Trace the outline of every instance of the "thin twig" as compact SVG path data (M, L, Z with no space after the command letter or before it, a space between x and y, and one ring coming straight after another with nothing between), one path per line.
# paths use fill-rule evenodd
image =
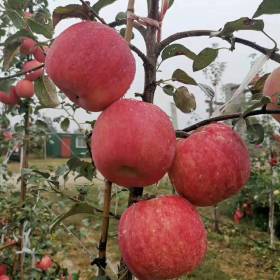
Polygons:
M216 31L210 30L191 30L193 31L189 31L179 32L172 35L163 40L158 46L157 53L158 56L164 48L175 41L185 38L192 37L206 36L210 36ZM266 55L270 55L270 58L275 61L279 63L280 63L280 54L274 52L275 49L270 49L262 47L255 43L248 40L236 37L231 38L225 37L220 37L218 36L216 37L227 41L231 43L232 43L232 40L237 43L245 45L254 49Z
M135 46L131 44L129 44L131 50L135 52L142 60L144 64L148 66L152 64L151 63L147 56L139 49Z
M4 77L0 77L0 81L6 80L17 77L22 76L26 74L42 68L44 67L44 64L42 64L29 70L24 71L20 71L12 75L6 76Z
M145 38L146 34L146 28L140 24L134 21L133 23L133 27ZM128 24L127 23L127 19L120 19L122 20L117 20L110 23L107 25L113 28L119 26Z
M82 0L79 1L84 5L84 6L88 8L88 9L94 16L95 17L102 23L105 24L107 24L105 20L98 15L98 13L96 13L96 11L86 2Z
M4 250L10 247L12 247L18 244L16 241L11 241L13 242L10 242L1 246L0 247L0 251Z

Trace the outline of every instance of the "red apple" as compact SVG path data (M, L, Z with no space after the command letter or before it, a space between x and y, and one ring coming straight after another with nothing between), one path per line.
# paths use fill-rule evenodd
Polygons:
M240 224L240 222L243 218L244 216L244 212L240 210L242 209L239 208L235 211L234 216L234 221L236 224Z
M13 135L11 131L5 131L3 132L4 140L7 141L11 141L13 139ZM0 266L0 276L1 274L1 264ZM1 225L1 221L0 223Z
M186 198L195 205L200 206L207 206L214 205L238 192L246 183L250 176L250 163L249 154L246 146L241 137L228 126L221 123L215 123L204 127L196 131L186 139L177 142L177 146L175 159L169 172L169 176L177 192Z
M267 109L272 110L280 110L280 105L279 107L278 103L280 100L280 67L276 69L268 76L268 77L264 85L263 94L271 98L272 103L267 105ZM280 122L280 114L276 114L272 116L279 122Z
M26 80L33 81L34 81L40 78L43 74L43 67L31 72L30 72L26 74L25 75ZM26 62L23 66L23 70L26 71L27 71L40 66L43 65L43 64L36 60Z
M49 47L45 46L41 47L40 46L36 46L33 52L34 58L38 61L42 63L46 62L45 61L47 51Z
M166 114L158 107L152 104L134 100L123 99L114 103L105 110L100 116L96 122L92 136L92 155L97 168L107 179L122 186L129 187L138 187L150 185L159 181L164 175L170 167L174 158L176 145L175 133L171 122Z
M36 268L40 269L44 271L46 271L50 269L52 267L53 263L50 257L46 255L47 256L45 256L36 264Z
M16 93L18 97L25 98L29 98L33 97L34 93L34 86L32 81L26 80L20 80L16 85Z
M8 268L6 264L0 264L0 276L4 275L8 272L7 271Z
M124 95L129 88L135 76L135 60L126 41L113 29L100 23L89 21L84 21L68 28L55 40L48 51L46 58L46 71L55 84L75 103L79 106L90 111L101 111Z
M6 275L1 275L0 278L0 280L10 280L10 278Z
M186 200L178 196L168 196L139 202L128 208L122 216L119 225L118 235L119 241L119 246L124 260L128 267L137 278L143 280L156 280L177 278L184 274L190 273L198 267L202 262L206 253L207 247L207 234L202 221L196 209Z
M10 101L10 94L6 93L7 92L0 91L0 102L5 103L3 104L9 105Z
M34 49L37 44L37 42L30 38L27 38L27 37L23 39L21 43L20 49L20 53L25 55L29 55L33 53Z
M24 12L23 16L24 14L24 19L28 19L32 17L34 15L32 13L28 12Z
M0 90L0 102L4 103L4 104L12 106L16 105L19 101L20 100L16 93L15 87L11 87L9 91L9 93L1 92Z

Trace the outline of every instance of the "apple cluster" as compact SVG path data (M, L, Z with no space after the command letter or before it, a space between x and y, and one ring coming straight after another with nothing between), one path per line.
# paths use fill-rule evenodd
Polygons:
M31 98L35 95L34 86L34 81L40 78L43 74L43 67L39 67L44 65L43 64L45 60L47 48L46 46L42 47L34 40L26 37L22 39L19 51L20 51L21 55L27 56L32 55L34 56L34 59L24 63L22 69L25 72L29 72L25 74L25 79L18 81L16 85L11 87L8 93L0 91L0 102L10 106L14 106L20 102L20 98ZM30 71L35 68L40 68L33 71Z
M157 183L167 172L178 195L165 196L136 203L127 209L121 218L119 226L119 244L123 259L135 276L142 280L152 280L171 279L190 273L200 265L204 258L207 248L207 233L198 212L195 207L215 205L235 194L246 184L250 175L250 161L247 147L239 135L230 127L222 123L214 123L196 130L186 139L177 141L172 123L166 113L155 105L135 100L122 98L130 87L135 75L135 60L126 41L113 29L96 22L84 21L69 27L54 41L47 53L46 60L46 71L55 84L75 103L86 110L96 112L103 111L97 120L93 130L91 146L93 159L97 168L109 181L128 188L144 187ZM268 91L280 92L280 83L276 89L270 84ZM268 82L274 84L270 79L279 79L279 70L277 75L273 73Z

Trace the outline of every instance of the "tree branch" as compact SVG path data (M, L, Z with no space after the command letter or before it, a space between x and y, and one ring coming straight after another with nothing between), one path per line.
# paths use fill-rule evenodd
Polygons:
M34 71L44 67L44 64L43 64L41 65L40 65L36 67L26 71L20 71L12 75L3 77L0 77L0 81L6 80L17 77L21 76Z
M131 44L129 44L130 47L132 51L134 51L142 60L145 66L146 65L151 65L151 63L147 56L139 49L135 46Z
M209 36L215 31L212 30L193 30L191 31L179 32L168 37L162 41L161 42L158 47L157 51L157 55L159 55L164 48L175 41L181 39L190 37ZM265 47L260 46L257 44L248 40L236 37L230 38L220 37L218 36L216 37L225 40L230 43L234 40L234 42L250 47L266 55L269 55L271 59L279 63L280 63L280 54L273 52L273 49L263 48Z
M189 135L185 134L187 133L214 122L223 121L233 119L242 118L246 118L252 116L261 115L265 115L280 114L280 110L268 110L265 108L261 108L263 109L254 110L243 116L243 113L234 113L232 114L215 117L204 120L181 130L176 131L177 138L178 137L185 138Z
M134 21L133 26L143 37L144 39L146 35L146 28L140 24ZM117 20L108 24L108 26L112 27L113 28L118 27L116 26L126 25L127 21L126 19L120 19L122 20Z
M100 22L106 25L107 24L104 19L99 16L97 12L96 14L96 12L86 1L82 0L79 1L91 12L93 16L97 18Z
M207 30L191 30L193 31L189 31L179 32L174 34L161 41L159 45L158 44L157 54L159 55L163 49L173 42L184 38L193 37L206 36L210 36L211 33L215 31Z

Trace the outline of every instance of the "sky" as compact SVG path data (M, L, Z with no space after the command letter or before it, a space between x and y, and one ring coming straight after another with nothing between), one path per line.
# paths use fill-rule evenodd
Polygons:
M217 30L222 27L229 21L235 20L241 17L252 17L262 0L210 0L175 0L174 4L165 17L163 24L163 39L171 34L182 31L202 29ZM250 61L249 54L258 53L254 50L245 46L237 45L236 50L232 52L225 50L220 51L217 61L226 62L226 69L222 78L221 85L229 83L241 83L244 78L250 69ZM175 69L180 68L189 74L198 82L210 84L205 78L202 71L192 73L192 61L184 57L180 56L166 61L162 64L161 71L158 78L169 79ZM178 127L182 128L198 119L202 119L207 118L205 99L205 95L198 87L189 87L190 91L195 95L197 102L197 108L192 114L183 114L177 109ZM178 41L196 53L207 47L211 47L212 43L218 43L220 47L229 47L229 44L219 39L215 38L199 37L201 38L190 38ZM265 31L270 35L278 42L280 42L280 15L270 15L259 17L265 21ZM127 6L127 0L120 0L115 3L103 9L100 15L108 22L113 21L117 13L121 11L125 11ZM274 45L259 32L251 31L236 32L236 36L248 39L265 47L271 47ZM136 55L137 65L137 73L134 82L125 97L133 97L133 93L143 91L143 71L141 62ZM155 103L170 115L171 109L172 98L164 94L161 89L158 89L155 96ZM140 16L146 16L146 0L135 0L135 13ZM69 0L49 0L51 10L58 6L62 6L73 3L80 3L79 1ZM82 109L77 114L77 119L81 122L95 119L99 114L86 114ZM64 20L56 26L56 36L69 26L76 22L75 20ZM143 50L144 44L139 34L135 33L135 39L131 42ZM263 69L266 73L277 67L276 63L270 61L266 63ZM217 99L221 98L221 91L219 87L216 93ZM49 110L44 114L49 115L51 111ZM91 4L97 2L90 0ZM54 115L59 113L54 111ZM73 125L71 129L76 128Z

